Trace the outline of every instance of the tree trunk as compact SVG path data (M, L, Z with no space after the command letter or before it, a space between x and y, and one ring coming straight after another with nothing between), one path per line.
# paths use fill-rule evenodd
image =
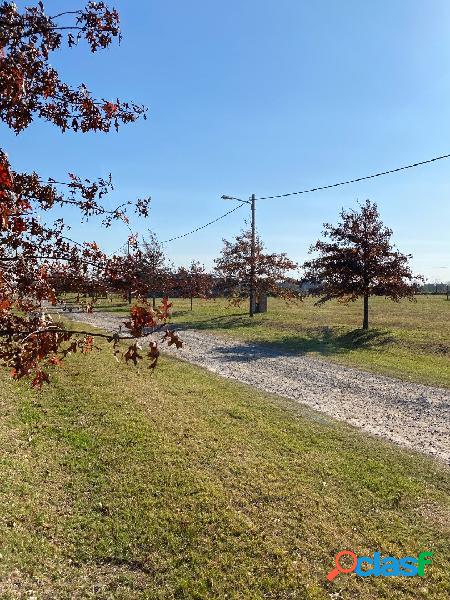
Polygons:
M363 330L367 330L369 327L369 296L368 294L364 294L364 311L363 326Z
M193 297L191 294L190 299L190 309L192 312L193 308Z
M131 304L132 302L132 293L130 288L128 291L128 303Z
M152 306L154 310L156 307L156 297L153 293L152 302Z

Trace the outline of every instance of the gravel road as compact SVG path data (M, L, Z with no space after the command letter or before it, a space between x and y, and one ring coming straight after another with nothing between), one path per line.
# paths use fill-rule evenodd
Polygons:
M197 331L188 329L182 331L183 349L179 350L164 347L164 351L207 369L222 376L240 381L259 389L295 400L332 417L411 449L425 453L450 464L450 391L373 374L308 356L294 354ZM113 332L117 330L124 317L105 313L70 313L70 318Z

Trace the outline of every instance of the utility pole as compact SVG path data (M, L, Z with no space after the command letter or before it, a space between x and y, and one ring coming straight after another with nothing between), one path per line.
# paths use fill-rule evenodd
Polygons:
M128 291L128 304L131 304L132 302L132 297L131 282ZM130 255L130 242L128 238L127 243L127 252L128 258Z
M256 199L255 194L252 194L251 199L251 254L250 287L249 293L250 299L249 316L252 317L254 316L255 294L255 276L256 266L255 262L256 240L255 213L255 203Z
M248 201L230 196L224 195L223 194L222 199L227 200L234 200L251 205L251 245L250 268L249 295L250 299L249 312L249 316L253 318L254 314L255 283L256 267L256 226L255 222L256 206L256 195L252 194Z

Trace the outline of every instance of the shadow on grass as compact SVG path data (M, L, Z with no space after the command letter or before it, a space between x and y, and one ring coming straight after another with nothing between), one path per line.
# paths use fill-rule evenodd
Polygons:
M248 319L250 325L255 324L250 319L246 313L233 313L231 314L221 315L202 320L194 320L184 323L191 328L211 328L218 327L222 328L227 326L230 327L227 320L233 323L237 319L243 322ZM194 316L192 312L188 310L177 310L172 312L172 318L190 316Z
M179 329L214 330L223 330L241 328L251 328L259 325L262 323L257 320L251 320L246 313L235 313L231 314L223 315L200 320L195 320L195 319L183 321L179 323L174 322ZM190 311L175 311L171 314L173 319L190 315Z
M94 312L117 313L129 313L131 307L128 303L124 304L118 304L98 305L94 305Z
M342 332L342 329L334 329L330 327L319 327L315 328L307 328L301 333L293 333L275 341L268 341L257 336L250 342L241 343L237 342L233 347L225 346L217 348L218 352L228 356L230 360L248 360L255 359L259 356L316 353L324 355L332 355L341 354L360 349L380 349L385 346L392 344L394 340L389 331L380 329L363 330L359 329ZM190 321L183 323L174 323L177 330L194 329L200 331L206 331L217 332L230 330L255 328L264 324L257 320L252 320L246 315L238 313L232 315L220 316L205 320ZM178 316L182 316L183 312L178 312Z
M334 336L328 333L317 337L299 336L290 336L270 343L264 340L257 340L252 342L237 344L231 347L227 346L218 347L214 350L223 355L230 361L247 361L270 356L276 357L294 355L305 355L309 353L314 353L326 356L344 354L357 349L375 349L390 344L392 340L385 331L374 330L367 332L360 330L355 330L345 334Z

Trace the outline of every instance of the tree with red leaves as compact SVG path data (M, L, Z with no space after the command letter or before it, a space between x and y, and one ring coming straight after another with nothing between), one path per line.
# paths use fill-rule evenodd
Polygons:
M171 279L164 252L161 245L154 234L150 232L149 237L140 244L135 236L130 236L128 240L128 251L126 255L120 256L113 256L109 261L107 269L107 283L109 291L120 293L131 304L133 296L139 299L146 299L151 297L153 309L156 309L156 295L159 291L168 296L171 284Z
M113 209L106 209L101 202L112 186L110 178L95 181L85 180L70 172L67 181L44 180L36 173L21 173L14 171L5 152L0 147L0 360L10 367L15 379L30 376L35 387L49 380L46 368L57 364L72 351L91 352L94 334L69 332L62 323L56 323L40 309L43 302L56 304L56 282L75 289L91 283L109 279L118 284L122 278L124 266L119 265L116 256L109 260L95 243L75 243L65 235L67 229L62 218L55 218L50 225L44 223L43 214L50 220L52 212L66 205L77 206L83 219L100 216L105 227L118 220L128 223L127 211L133 203L127 202ZM103 2L91 1L82 9L47 15L42 2L20 11L13 1L4 1L0 6L0 121L19 134L37 118L50 122L62 131L103 132L146 116L146 109L137 104L107 99L94 99L84 83L75 89L63 82L59 74L50 64L49 55L66 43L72 48L85 41L91 52L106 48L120 35L118 14ZM132 313L129 321L130 337L143 334L144 325L154 327L165 323L168 317L167 307L163 306L156 311L144 306L145 317ZM143 217L148 216L149 198L133 202L136 213ZM156 364L157 348L152 346L149 354L151 367ZM117 352L118 337L105 336L115 343ZM125 352L125 361L131 358Z
M142 255L137 243L136 237L132 234L128 239L128 252L124 255L114 255L108 259L105 268L103 280L108 291L112 293L118 293L131 304L133 297L144 300L147 296L143 278Z
M159 291L167 295L170 285L170 275L169 270L166 264L166 258L163 247L156 236L153 232L149 232L148 238L143 241L141 253L141 263L144 280L148 290L148 295L152 297L153 308L156 304L156 296Z
M413 299L417 288L416 282L421 281L422 277L413 275L408 264L411 255L404 255L394 248L391 241L392 230L383 225L377 206L368 199L358 210L342 211L340 215L341 220L337 227L325 222L323 234L328 240L319 240L310 248L310 252L320 253L318 257L304 263L304 281L310 285L310 293L320 296L317 305L334 299L344 302L350 302L363 297L363 329L367 330L369 326L369 296L384 296L398 302L402 298Z
M222 287L232 303L238 305L249 296L251 273L252 256L251 252L252 236L250 230L241 232L232 243L223 239L224 246L220 257L215 260L217 273L222 281ZM289 271L297 270L298 265L284 253L275 253L269 254L264 252L264 246L259 236L256 236L254 259L255 265L255 278L254 283L255 297L257 298L264 294L280 297L286 300L293 300L301 297L293 285L285 285L290 283Z
M182 267L178 268L174 276L173 290L175 295L182 298L190 298L190 309L193 310L193 298L207 299L211 297L213 284L212 276L206 272L205 267L197 261L193 261L188 268Z

